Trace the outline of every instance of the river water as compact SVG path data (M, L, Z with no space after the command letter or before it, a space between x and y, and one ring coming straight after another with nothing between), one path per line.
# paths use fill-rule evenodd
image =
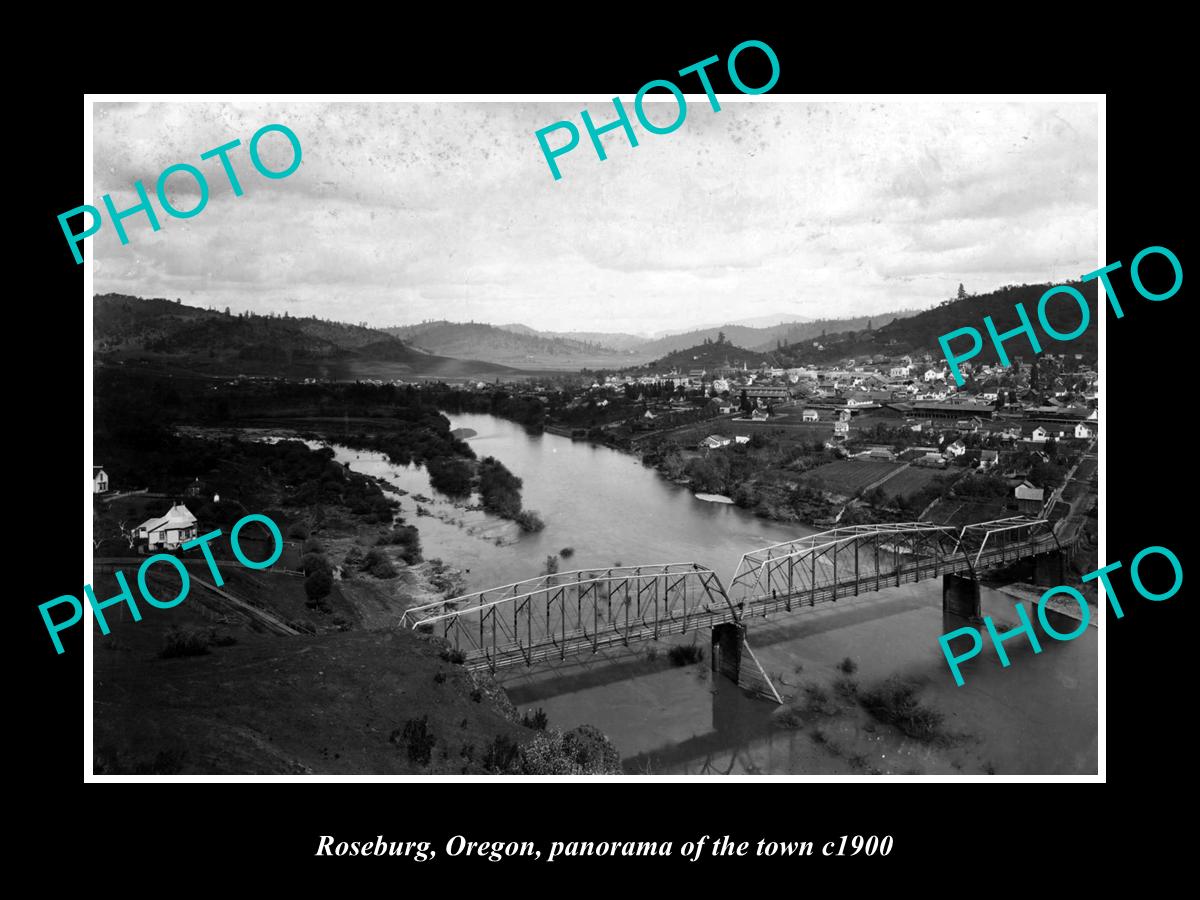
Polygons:
M796 613L748 621L748 642L784 697L802 698L806 684L831 688L843 659L853 660L857 684L865 687L897 675L918 686L920 701L944 715L941 740L919 741L877 724L853 701L842 702L832 715L802 715L800 727L779 727L777 705L744 696L735 686L711 678L707 664L674 668L652 643L526 670L501 671L500 678L520 709L544 708L554 728L593 724L614 740L629 772L682 773L1088 774L1097 771L1098 631L1093 627L1068 643L1042 638L1042 652L1036 655L1023 637L1006 642L1012 665L1004 669L990 647L964 668L965 686L956 687L936 639L952 626L942 620L941 579L931 579ZM558 561L563 570L660 563L698 562L714 569L728 585L744 552L812 533L814 529L763 521L730 504L700 500L629 455L551 434L529 435L518 425L486 415L450 415L452 426L478 432L468 440L478 456L494 456L524 481L523 502L547 522L544 531L525 535L514 525L436 494L421 467L392 465L379 454L334 446L338 460L403 488L402 515L420 529L423 552L465 570L469 591L542 575L547 557L570 547L574 553ZM994 618L999 629L1017 623L1013 598L985 588L982 592L983 613ZM669 640L709 642L706 633Z

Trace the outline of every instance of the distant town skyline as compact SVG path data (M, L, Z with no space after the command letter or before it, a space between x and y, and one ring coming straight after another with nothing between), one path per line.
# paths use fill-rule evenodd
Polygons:
M704 103L689 103L686 124L668 137L641 133L634 151L618 131L603 137L609 159L601 163L586 143L560 159L563 180L551 178L533 132L586 107L598 123L613 119L611 104L593 103L108 103L94 109L94 206L109 192L118 210L136 205L135 179L149 188L166 166L185 161L205 171L212 196L202 215L184 221L159 214L163 229L153 233L143 215L125 220L131 244L121 246L109 222L93 240L96 291L179 298L192 305L324 318L383 327L441 320L525 325L541 331L655 334L779 316L813 319L884 315L905 308L925 309L954 295L959 283L980 294L1008 284L1067 281L1097 267L1098 190L1097 113L1092 103L813 103L724 103L717 114ZM286 179L271 182L255 173L246 154L250 135L272 121L292 127L304 147L302 167ZM243 142L230 156L246 193L235 198L217 161L200 162L199 154L236 138ZM181 209L195 204L188 178L170 181L170 198ZM286 163L286 141L263 147Z

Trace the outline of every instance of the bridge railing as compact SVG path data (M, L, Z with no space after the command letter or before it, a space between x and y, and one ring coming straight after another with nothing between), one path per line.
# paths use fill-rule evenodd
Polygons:
M401 624L443 637L469 664L495 668L555 657L565 658L568 653L672 634L736 619L738 615L718 576L710 569L691 562L559 572L406 610Z
M759 549L743 555L730 587L751 603L783 599L784 609L791 609L791 599L806 598L811 606L821 596L876 590L902 582L907 567L915 570L920 578L923 563L929 577L957 550L958 533L953 527L914 522L847 526Z
M549 574L408 609L401 617L402 625L444 637L469 666L496 668L557 657L563 659L570 653L674 634L758 615L824 602L952 573L976 576L979 571L1059 548L1051 523L1041 518L1018 516L956 528L920 522L846 526L752 551L742 557L730 587L740 592L736 606L715 571L694 562L586 569Z

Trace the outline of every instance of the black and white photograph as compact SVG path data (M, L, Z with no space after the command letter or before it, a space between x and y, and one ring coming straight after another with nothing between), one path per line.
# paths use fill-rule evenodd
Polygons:
M45 610L48 644L85 629L89 777L250 776L265 780L562 776L976 781L1051 776L1102 780L1103 629L1115 620L1103 587L1100 495L1102 326L1117 330L1101 278L1105 164L1102 96L813 96L721 90L718 104L691 79L680 94L554 97L95 98L90 105L90 210L63 220L63 257L77 253L87 283L90 595ZM1168 289L1172 263L1159 253L1140 264L1148 290ZM1131 312L1138 300L1126 260L1112 277Z

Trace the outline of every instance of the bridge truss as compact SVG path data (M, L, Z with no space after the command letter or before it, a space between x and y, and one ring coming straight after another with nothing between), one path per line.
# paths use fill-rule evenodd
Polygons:
M948 574L966 574L973 578L979 571L1057 548L1049 521L1021 516L970 525L960 528L918 522L847 526L745 553L731 583L731 593L738 598L747 615L759 615L805 607Z
M461 655L467 668L496 670L651 639L781 611L792 611L947 574L975 577L981 571L1060 548L1051 523L1044 519L1018 516L957 528L921 522L847 526L762 548L743 555L728 592L715 572L694 562L583 570L550 574L409 609L403 615L400 624L443 637Z
M467 668L487 668L491 670L555 658L564 659L568 654L676 634L737 620L739 616L716 572L693 562L559 572L406 610L400 623L441 637L462 654Z

